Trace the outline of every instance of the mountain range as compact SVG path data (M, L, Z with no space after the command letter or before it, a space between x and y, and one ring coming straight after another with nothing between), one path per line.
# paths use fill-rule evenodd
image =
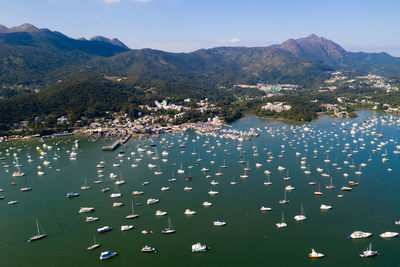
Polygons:
M88 40L84 39L73 39L59 32L38 28L28 23L17 27L10 28L0 25L0 85L20 84L40 86L49 86L63 79L70 79L71 75L84 69L104 75L112 75L133 77L137 79L154 80L172 83L183 83L189 86L196 84L211 86L229 85L235 83L255 83L261 81L273 83L296 83L306 86L311 86L319 83L328 76L327 71L342 70L364 73L370 72L387 76L400 76L400 58L393 57L386 53L356 53L347 51L332 41L312 34L304 38L296 39L290 39L281 44L267 47L220 47L208 49L202 49L189 53L172 53L150 49L130 49L118 39L111 39L100 36L96 36Z

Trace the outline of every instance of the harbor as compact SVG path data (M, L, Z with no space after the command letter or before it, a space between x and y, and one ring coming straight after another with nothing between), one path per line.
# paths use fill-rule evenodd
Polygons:
M1 195L0 208L8 220L0 221L0 241L7 245L0 253L3 260L21 266L29 264L29 258L35 257L37 265L56 262L58 266L68 266L74 263L93 266L104 264L123 266L134 262L139 265L156 266L168 261L170 265L178 266L183 262L190 262L194 266L253 265L292 266L296 265L363 266L368 262L377 266L389 266L396 262L399 239L392 234L400 231L396 223L400 218L397 175L400 170L398 129L400 117L363 111L358 118L336 120L326 116L306 125L291 124L248 116L227 127L216 127L200 124L167 134L135 136L122 135L113 140L103 136L92 142L85 134L25 142L11 141L0 144L0 181ZM364 259L360 256L370 246L380 254L372 259ZM98 256L105 251L116 252L118 256L101 261ZM46 234L45 238L27 243L29 238ZM113 151L101 152L102 148L110 145L115 147ZM13 177L13 173L18 171L25 175ZM170 234L163 234L166 229L175 231ZM25 257L17 257L22 249ZM322 205L332 208L323 211ZM28 186L32 191L21 191ZM342 191L345 186L352 190Z

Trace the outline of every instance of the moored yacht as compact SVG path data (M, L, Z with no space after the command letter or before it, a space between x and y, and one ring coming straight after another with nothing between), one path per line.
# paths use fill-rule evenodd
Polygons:
M324 254L316 252L313 248L310 254L309 252L309 257L312 258L320 258L324 257Z
M116 252L106 251L104 252L102 252L100 256L100 260L105 260L116 256L117 254Z
M367 238L373 235L371 234L373 233L358 231L356 231L354 232L346 238L349 239L356 239Z
M192 246L192 252L205 252L209 250L209 248L205 245L204 245L199 242L200 243L197 243L193 245Z

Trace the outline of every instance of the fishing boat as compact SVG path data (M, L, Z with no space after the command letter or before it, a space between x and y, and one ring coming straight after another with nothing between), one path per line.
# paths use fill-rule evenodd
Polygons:
M370 244L365 251L363 251L360 255L360 257L370 257L374 256L379 255L378 251L376 251L372 250L372 243L370 243Z
M192 252L205 252L209 250L209 248L205 245L204 245L199 242L200 243L197 243L193 245L192 246Z
M42 234L40 233L39 224L38 220L36 218L36 225L37 231L37 235L30 237L27 242L30 242L39 240L47 236L45 235L47 234Z
M100 256L100 260L104 260L109 259L116 256L117 254L116 252L106 251L104 252L102 252Z
M324 254L316 252L313 248L310 254L309 252L309 257L312 258L321 258L325 256Z
M171 228L171 221L169 216L168 219L168 227L163 229L162 230L162 234L166 234L175 233L175 230Z
M93 250L101 246L99 245L101 244L97 243L96 242L95 236L93 236L93 241L94 239L93 245L92 245L88 247L87 246L87 250Z

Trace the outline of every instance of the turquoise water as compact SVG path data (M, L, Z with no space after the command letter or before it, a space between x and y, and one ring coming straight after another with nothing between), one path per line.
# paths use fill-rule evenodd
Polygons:
M398 125L382 125L382 118L389 122L389 116L363 111L357 119L337 120L324 116L309 125L310 131L304 132L300 126L248 116L234 123L232 128L246 130L251 127L260 129L260 136L244 142L241 151L237 149L239 141L198 135L193 132L130 140L126 145L112 152L102 152L100 147L113 141L104 140L93 143L83 137L69 137L45 141L54 148L45 150L51 163L49 167L44 166L35 147L44 145L39 142L23 142L0 144L0 150L10 170L0 168L0 186L6 199L0 200L0 252L1 266L67 266L73 265L154 266L290 266L307 264L329 266L394 266L399 265L398 256L400 238L386 240L379 237L380 233L400 230L393 222L400 219L399 155L393 154L399 138ZM365 121L374 117L378 118L377 124L366 130L382 133L384 137L372 143L374 136L362 134L364 141L352 142L361 138L361 130L352 137L350 133L352 123ZM25 177L13 178L13 153L17 153L28 184L33 190L29 192L18 191L25 185ZM114 190L114 181L108 178L112 171L127 182L118 187L123 196L117 200L109 197ZM154 160L144 152L138 154L137 147L144 147L156 142L160 160ZM88 216L100 217L99 222L85 223L85 214L78 214L80 206L93 206L97 210ZM48 237L39 241L27 243L27 239L36 233L36 217ZM381 256L362 260L358 254L371 243ZM371 232L373 237L356 241L345 238L355 230ZM198 242L204 243L212 249L204 254L192 254L191 245ZM105 160L103 184L93 184L97 177L97 163ZM107 261L99 261L100 251L114 250L120 255ZM239 178L246 164L237 164L243 150L244 159L249 161L248 179ZM331 181L316 171L319 166L331 175L336 188L331 190L324 189ZM346 184L349 179L360 183L352 192L341 192L340 187ZM131 201L143 204L134 208L141 217L131 220L124 219L131 211ZM75 139L79 139L77 160L69 160L69 152ZM284 189L289 184L296 188L287 194L290 204L282 205L277 202L283 198ZM292 218L299 213L302 202L308 219L302 222L297 222ZM168 225L169 216L176 234L162 235L160 230ZM309 180L320 183L324 196L316 197L313 193L318 187L308 185ZM308 259L312 247L327 256L322 259ZM305 155L312 174L306 175L299 162ZM157 253L144 254L139 251L145 244L157 248ZM102 247L92 251L85 250L93 241L93 234ZM280 221L283 211L288 228L279 229L274 225ZM105 225L113 226L112 232L98 234L95 230ZM154 175L154 170L147 167L148 163L159 165L163 175ZM359 152L348 158L349 151L342 153L346 143ZM289 168L290 182L282 179L287 173L278 171L277 166ZM271 171L271 186L264 186L266 168ZM213 221L218 219L228 222L227 227L213 227ZM161 162L163 148L169 146L168 162ZM222 170L223 176L214 176L225 158L227 168ZM136 227L131 231L121 232L120 225L131 224ZM73 199L66 199L66 192L80 192L80 196ZM147 198L160 198L160 204L146 205ZM332 211L320 212L320 204L333 205ZM360 176L354 174L361 162L367 163ZM370 152L382 141L388 143L375 153ZM167 216L154 216L157 209L168 211ZM80 188L86 179L91 189L83 192ZM185 209L196 210L195 216L184 216ZM36 175L38 164L47 173L43 176ZM136 169L130 166L141 154L142 158ZM112 202L124 202L124 207L112 208ZM132 190L145 191L142 196L132 196ZM329 163L325 163L325 152L330 146ZM262 204L273 209L268 212L260 212ZM186 174L176 174L182 162ZM185 181L191 164L192 181ZM119 150L126 152L121 162L117 157ZM219 195L211 196L207 193L211 189L219 191ZM382 163L382 154L388 152L388 162ZM202 207L204 201L212 201L213 207ZM355 168L342 163L346 160L354 162ZM201 173L201 167L209 167L210 173ZM162 185L172 187L169 191L161 192ZM313 159L313 149L318 149L318 159ZM176 183L167 182L173 174L177 179ZM266 162L270 150L274 158L270 162ZM187 143L186 149L179 148L180 141ZM108 193L101 192L102 187L111 187ZM19 204L7 205L10 200L18 200ZM209 183L214 179L220 183L216 187ZM194 189L187 192L182 189L188 185ZM27 163L27 154L31 155L33 162ZM153 232L146 235L140 232L145 229ZM59 155L58 161L53 159L55 152ZM256 162L264 164L259 168L255 167ZM335 161L342 170L332 166ZM121 167L112 167L113 163L119 163ZM140 185L145 181L151 182L146 186ZM344 172L349 174L348 179L343 176ZM278 157L284 149L284 157ZM237 184L229 184L234 178ZM259 155L253 156L255 148ZM361 144L365 144L365 149L360 149ZM194 150L200 155L191 155ZM195 165L199 157L203 160Z

